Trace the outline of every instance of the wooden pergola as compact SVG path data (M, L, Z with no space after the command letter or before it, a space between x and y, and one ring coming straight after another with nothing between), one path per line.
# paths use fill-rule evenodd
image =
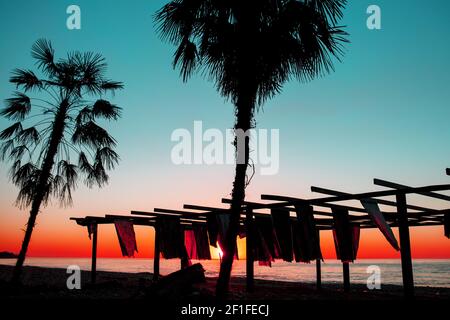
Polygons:
M374 178L374 184L388 189L384 190L354 194L312 186L311 191L325 195L319 198L307 199L267 194L261 195L261 199L268 202L244 202L240 219L240 223L250 230L256 216L268 215L267 210L274 209L282 209L295 212L295 204L313 205L313 213L317 229L322 230L333 230L333 213L322 210L337 208L344 209L349 212L350 221L360 224L361 229L377 228L364 208L342 203L354 200L374 199L378 204L395 209L390 211L381 211L386 221L390 226L399 228L399 235L403 284L405 297L410 298L414 297L414 284L409 227L430 226L444 225L444 214L449 213L450 209L436 209L407 203L407 195L420 195L435 200L450 202L450 196L437 192L450 190L450 184L412 187ZM178 210L159 208L154 208L153 212L131 211L131 215L107 215L103 217L88 216L81 218L70 218L82 226L91 226L92 236L92 252L91 281L95 284L96 268L98 225L105 224L112 224L118 220L125 220L137 225L155 227L157 218L167 216L178 216L182 225L187 229L191 228L192 223L206 223L207 215L222 213L230 213L230 208L225 208L188 204L184 204L183 210ZM246 283L248 291L252 291L254 287L254 259L252 247L252 232L246 232ZM154 264L153 269L154 279L158 279L160 274L159 269L160 262L159 239L157 228L155 228ZM350 272L348 263L343 263L343 279L345 292L350 290ZM316 280L317 288L321 289L321 262L318 258L316 262ZM186 267L186 261L182 257L181 262L181 268ZM231 203L231 199L222 199L222 203L227 204ZM450 176L450 169L446 169L446 174ZM387 197L395 198L390 200L383 199ZM297 219L291 215L291 219Z

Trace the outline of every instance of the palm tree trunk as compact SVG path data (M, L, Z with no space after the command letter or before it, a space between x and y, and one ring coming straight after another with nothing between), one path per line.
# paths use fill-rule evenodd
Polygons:
M42 200L38 201L37 198L33 203L29 218L27 224L27 226L21 248L13 273L12 282L16 284L20 282L20 278L23 266L28 248L31 238L32 232L34 228L36 220Z
M48 183L54 163L58 148L64 133L65 123L65 119L68 107L67 100L64 99L59 108L54 120L52 132L48 149L42 165L42 170L36 187L35 194L32 204L26 230L19 255L13 272L12 283L16 284L20 283L20 277L23 269L23 265L25 261L26 255L33 231L40 208L48 190Z
M236 158L239 159L239 152L244 152L244 163L236 163L235 178L233 185L232 196L232 201L230 209L231 213L229 229L225 238L225 245L218 281L216 287L216 295L219 299L223 299L228 291L229 284L234 256L236 251L236 240L239 229L239 223L242 205L245 199L246 173L249 161L249 143L250 137L245 137L245 150L239 150L239 145L235 139L236 153ZM253 111L254 105L251 98L247 96L242 96L237 103L237 119L235 129L241 129L246 133L251 127L251 123L253 115Z

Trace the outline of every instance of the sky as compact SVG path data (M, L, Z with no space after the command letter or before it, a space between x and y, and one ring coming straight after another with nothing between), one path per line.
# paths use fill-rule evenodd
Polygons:
M266 103L256 116L257 127L280 130L280 167L277 175L261 175L258 171L247 189L247 200L258 201L262 193L287 195L305 198L318 197L309 190L312 185L354 193L381 189L373 184L374 177L414 186L449 183L450 177L444 175L445 168L450 166L449 90L450 78L450 26L447 21L450 4L447 0L417 1L359 0L348 3L342 22L351 36L342 63L337 63L334 73L305 84L292 81L286 84L281 93ZM174 165L170 157L174 143L170 139L172 132L180 127L193 131L194 120L203 121L203 128L229 129L234 125L234 110L232 104L219 95L211 82L198 74L185 84L171 65L174 48L157 37L152 15L166 2L158 0L114 1L92 0L0 1L0 101L10 97L15 88L8 81L13 68L35 68L30 53L31 46L39 37L51 40L58 58L73 50L100 52L108 62L108 77L125 83L125 89L117 93L112 102L123 108L123 118L107 127L118 142L117 150L121 157L120 165L112 172L109 185L100 190L81 185L73 195L74 206L62 209L55 201L39 214L28 256L53 257L90 257L90 243L86 231L68 218L88 215L127 214L132 210L150 211L155 207L181 209L185 203L221 206L221 198L230 196L234 172L233 165ZM14 203L18 191L8 179L8 164L0 163L0 251L19 251L29 211L15 208ZM450 241L444 237L442 227L411 228L412 253L414 258L450 258ZM399 258L399 253L392 249L378 230L362 230L358 258ZM113 226L100 226L98 256L107 257L120 257L120 249ZM136 257L152 257L154 235L152 228L136 227L139 252ZM382 30L368 30L366 8L372 4L379 5L382 15ZM68 30L66 7L76 3L81 9L81 30ZM321 244L325 258L335 258L331 232L322 232ZM409 197L410 203L441 209L449 205L438 200L432 202L420 197ZM0 118L0 129L7 128L9 121Z

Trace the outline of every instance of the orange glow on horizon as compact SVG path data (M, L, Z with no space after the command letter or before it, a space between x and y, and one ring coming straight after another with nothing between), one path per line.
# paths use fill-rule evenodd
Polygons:
M41 222L37 225L33 234L28 253L29 257L90 257L92 248L86 228L78 226L73 222L68 223L64 216L59 222L54 216L50 217L55 220L49 220L50 216L42 216ZM416 259L450 259L450 240L444 237L442 225L437 227L414 227L410 228L412 256ZM360 245L357 259L367 259L388 258L399 259L401 254L393 249L377 229L364 229L361 233ZM121 253L114 225L100 225L98 236L98 257L121 258ZM23 231L18 231L24 227L7 221L6 225L2 224L2 231L0 235L0 251L10 251L15 253L19 251L23 236ZM138 258L152 258L154 248L154 228L136 225L135 229L138 247L138 253L134 256ZM323 256L327 259L335 259L336 255L331 231L321 231L321 245ZM246 246L245 239L238 239L238 253L240 259L245 259ZM210 247L212 259L220 259L220 248ZM393 231L398 239L398 229L394 227Z

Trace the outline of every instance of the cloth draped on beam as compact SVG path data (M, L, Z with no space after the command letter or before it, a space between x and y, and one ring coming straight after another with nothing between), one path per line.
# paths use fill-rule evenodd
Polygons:
M319 230L316 226L313 211L313 207L309 205L300 204L295 206L297 215L297 221L292 221L293 245L293 249L296 262L304 262L309 263L313 260L319 259L323 260L320 245L320 235Z
M212 213L211 213L207 215L207 217L206 221L209 238L209 244L214 247L217 248L218 235L219 231L219 226L217 220L216 214Z
M180 222L180 218L175 216L166 216L162 217L158 217L156 221L156 232L158 232L159 242L159 249L164 259L181 258L185 258L187 254L184 244L184 233L181 226Z
M281 253L281 257L284 261L293 262L293 253L292 232L290 214L289 210L279 209L272 209L271 213L276 236L277 237Z
M399 251L400 249L397 240L394 235L391 228L387 223L378 205L377 201L370 199L361 199L361 203L371 218L373 223L377 226L387 240L395 250Z
M446 237L450 239L450 212L446 212L444 215L444 233Z
M225 238L229 228L230 222L230 213L211 213L207 215L207 228L209 236L209 244L217 249L217 243L220 247L223 251L225 247ZM234 258L238 260L238 254L237 243L235 249L235 254Z
M193 223L192 226L192 230L185 230L184 237L185 235L185 245L187 252L189 258L197 260L207 260L211 259L208 239L208 235L206 226L201 224Z
M254 224L255 224L259 234L264 244L263 244L266 248L271 258L270 260L273 261L277 259L281 258L281 251L277 236L274 227L272 217L269 215L265 216L256 216Z
M246 231L252 234L252 243L251 243L253 254L254 260L258 262L260 266L267 266L271 267L271 262L275 260L272 256L268 246L264 237L260 229L255 222L252 222L250 230Z
M351 223L349 215L348 210L340 208L332 208L334 224L333 235L337 258L344 262L352 262L356 259L359 246L360 232L360 228L359 224L355 224Z
M188 259L197 259L198 256L197 251L196 241L194 232L192 229L188 229L184 231L185 245L188 257L190 258Z
M116 220L114 223L119 242L121 250L123 256L132 257L134 256L134 251L138 252L135 234L133 223L129 221L120 220Z

